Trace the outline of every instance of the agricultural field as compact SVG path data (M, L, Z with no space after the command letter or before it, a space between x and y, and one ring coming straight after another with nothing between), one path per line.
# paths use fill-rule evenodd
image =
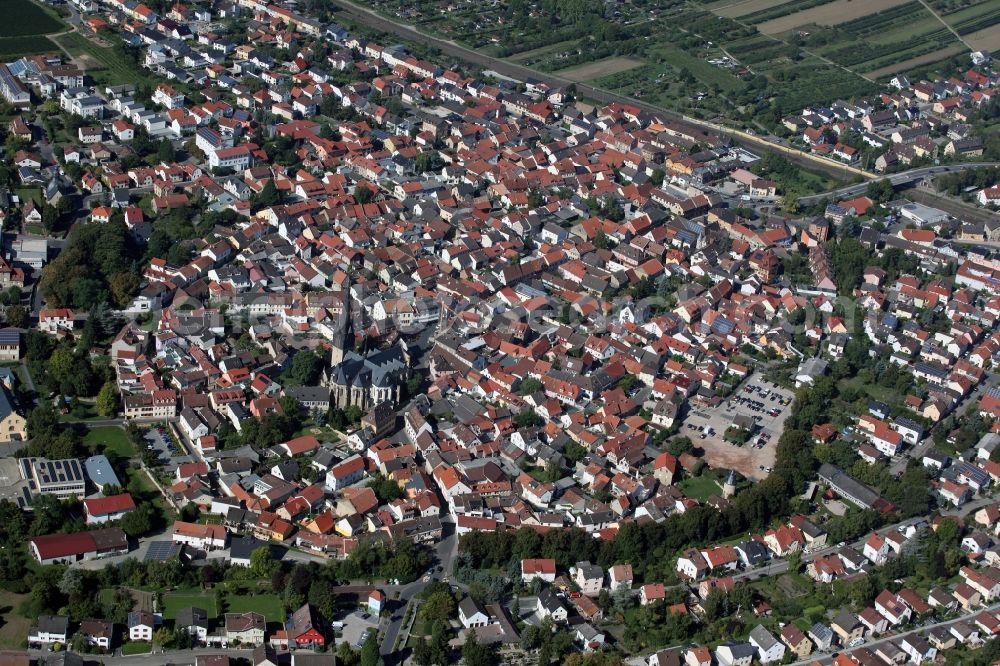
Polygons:
M0 24L0 38L21 37L35 35L43 35L61 31L65 28L64 24L48 10L30 0L3 0L3 20Z
M643 61L625 57L613 57L584 64L557 71L555 74L567 79L575 81L587 81L629 70L643 65Z
M771 10L775 10L779 7L790 6L794 0L740 0L733 2L713 3L707 7L718 15L730 18L737 18L763 11Z
M1000 50L1000 26L993 26L964 36L965 41L976 50L981 50L996 51Z
M125 58L114 48L100 46L81 34L74 31L56 38L64 49L71 54L98 84L114 84L148 82L152 80L149 73Z
M430 0L414 5L403 0L376 0L376 8L387 15L401 17L431 32L533 68L628 95L700 118L737 120L770 132L779 129L779 118L805 106L873 94L891 74L944 66L974 47L1000 51L1000 0L925 0L853 0L662 0L654 5L622 2L611 12L600 0L581 0L577 3L537 5L530 13L519 0L502 0L483 6L468 0Z
M866 77L876 79L893 75L899 72L905 72L910 71L918 67L938 62L952 57L966 50L959 46L951 46L905 60L874 70L865 73Z
M995 0L989 0L951 13L943 12L938 12L939 16L960 34L969 34L996 25L1000 20L1000 3Z
M868 0L864 2L856 2L852 0L835 0L831 2L824 2L813 7L761 22L756 16L745 17L747 21L755 23L760 32L773 35L780 34L804 26L814 25L829 26L860 18L907 3L908 0Z
M51 39L43 35L35 35L5 38L0 38L0 57L6 61L12 60L23 56L58 52L59 48Z
M741 13L737 20L743 26L756 28L757 34L725 45L731 54L748 64L759 63L767 69L784 57L795 61L811 55L825 63L845 68L863 79L871 81L952 58L969 49L954 33L967 34L971 31L991 30L994 21L1000 21L1000 0L958 4L962 0L938 0L938 9L934 11L919 0L875 0L863 3L852 0L805 0L786 3L774 0L769 6L749 14ZM716 16L724 18L732 13L713 4L708 6ZM994 37L991 33L982 38L988 42Z
M58 46L45 35L62 31L67 27L52 11L29 0L3 0L4 21L0 23L0 57L7 62L21 56L58 52Z

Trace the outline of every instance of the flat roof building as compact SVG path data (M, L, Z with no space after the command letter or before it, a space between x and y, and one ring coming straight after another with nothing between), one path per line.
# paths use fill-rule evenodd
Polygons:
M108 458L104 455L96 455L87 459L84 464L86 476L97 488L103 492L104 488L111 486L122 488L121 483L114 471Z
M51 495L62 498L74 496L79 497L85 497L85 478L82 466L78 459L51 460L40 458L26 458L21 461L23 479L29 481L29 486L33 495Z

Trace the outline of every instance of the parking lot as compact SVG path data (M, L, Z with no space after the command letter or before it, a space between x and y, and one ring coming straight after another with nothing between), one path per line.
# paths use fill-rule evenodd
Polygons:
M775 460L775 449L789 411L793 397L791 392L755 376L740 385L730 397L716 408L693 407L681 427L681 435L689 437L695 447L703 449L706 462L714 468L734 469L747 478L763 479L770 472ZM751 438L741 446L723 440L726 430L738 421L751 425Z
M151 451L155 452L158 458L161 462L165 462L179 453L173 441L164 428L160 427L153 427L148 430L144 436L147 448Z

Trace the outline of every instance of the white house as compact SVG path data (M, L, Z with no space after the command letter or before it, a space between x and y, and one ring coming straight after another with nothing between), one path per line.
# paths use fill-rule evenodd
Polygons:
M876 611L888 620L891 625L896 626L908 622L912 615L911 609L896 595L884 589L875 599L875 607Z
M459 604L459 618L462 624L465 628L486 627L489 623L489 617L472 598L467 596Z
M556 565L554 559L526 559L521 561L521 569L522 583L529 583L537 578L545 582L551 583L555 580L556 572Z
M78 633L86 638L87 644L107 650L111 648L111 643L113 635L113 625L109 622L89 619L82 621Z
M985 188L977 194L977 200L981 205L986 206L993 205L1000 206L1000 184L987 188Z
M101 497L84 500L83 505L86 525L90 525L103 523L120 519L137 508L130 494L123 493L106 497Z
M867 559L877 566L880 566L887 561L890 548L886 540L876 533L872 533L865 542L863 547L862 554Z
M43 332L51 334L57 334L60 330L72 331L74 326L73 315L72 309L64 308L57 308L55 309L44 309L40 311L38 327Z
M129 640L136 641L151 641L155 628L155 619L152 613L141 611L133 611L128 614L128 630Z
M749 635L749 642L757 649L759 661L763 664L781 661L784 656L786 646L771 633L762 625L757 625L751 631Z
M537 614L542 618L551 618L553 622L565 622L568 616L567 610L550 588L545 587L539 594L537 598L536 607Z
M332 467L326 474L326 485L327 489L334 491L342 489L358 481L363 477L365 468L363 459L357 454L346 459L340 463Z
M604 577L604 573L600 566L592 565L589 561L578 562L571 572L572 578L579 588L581 593L590 597L597 597L603 587Z
M757 654L757 649L749 643L742 642L720 645L715 651L715 657L719 666L749 666L754 658Z
M208 622L207 611L203 609L195 607L187 607L178 609L175 619L175 625L176 629L185 631L191 636L193 641L203 645L206 642L208 630Z
M212 551L226 548L228 533L223 525L213 524L203 525L178 521L173 524L172 537L173 542L186 544L198 550Z
M627 589L631 589L633 582L633 571L631 565L626 564L624 565L616 565L612 566L609 572L609 586L612 591L616 590L620 587Z
M66 644L69 622L68 616L54 615L40 615L37 620L37 624L30 629L28 640L29 645L48 645L56 642Z

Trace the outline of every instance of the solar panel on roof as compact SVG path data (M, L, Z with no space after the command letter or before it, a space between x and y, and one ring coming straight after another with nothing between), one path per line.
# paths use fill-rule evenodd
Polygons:
M170 541L155 541L150 543L145 558L146 561L165 561L180 554L182 548L182 544L177 543Z

